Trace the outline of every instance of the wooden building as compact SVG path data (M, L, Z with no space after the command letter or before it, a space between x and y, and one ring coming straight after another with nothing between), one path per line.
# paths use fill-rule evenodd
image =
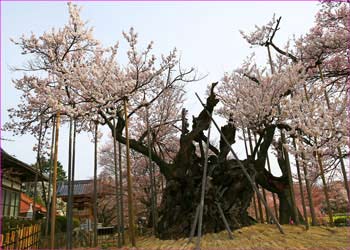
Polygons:
M79 220L81 228L89 230L92 229L93 217L94 219L93 212L93 191L94 189L93 180L76 180L74 183L73 208L73 217ZM64 202L68 202L68 181L58 183L57 191L57 198L61 198ZM114 192L111 186L105 184L98 181L97 187L97 191L98 197L109 195Z
M0 205L1 211L3 217L20 217L20 208L21 194L23 190L22 184L28 182L35 182L35 176L37 175L39 181L48 181L48 177L41 175L39 171L27 164L19 160L7 153L1 148L1 177L2 181L1 188L1 201ZM41 210L36 210L39 212Z
M74 182L74 186L73 191L74 189L73 202L73 217L79 219L81 227L85 227L86 224L86 229L91 229L91 223L93 220L92 196L93 186L93 182L90 180L78 180ZM68 202L68 181L58 182L57 193L57 198L62 198L63 202Z

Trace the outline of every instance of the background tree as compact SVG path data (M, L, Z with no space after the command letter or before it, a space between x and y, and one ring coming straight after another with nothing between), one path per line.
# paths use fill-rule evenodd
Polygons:
M67 176L62 164L58 160L57 165L57 181L63 181L67 180ZM47 159L43 157L43 158L40 159L42 168L44 174L48 176L51 168L52 168L52 164L49 159Z
M40 194L41 192L41 197L37 199L39 199L39 203L46 206L46 208L48 204L46 204L47 200L48 192L48 184L46 181L42 181L45 187L43 190L42 185L42 183L37 183L37 189ZM41 161L42 172L45 176L49 177L49 173L52 168L52 163L51 161L43 157L39 160ZM58 168L57 169L57 181L63 181L67 180L66 172L65 171L62 164L58 161L57 164ZM34 197L34 187L35 183L31 182L32 183L26 183L26 192L29 196ZM32 167L36 167L36 164L33 164Z

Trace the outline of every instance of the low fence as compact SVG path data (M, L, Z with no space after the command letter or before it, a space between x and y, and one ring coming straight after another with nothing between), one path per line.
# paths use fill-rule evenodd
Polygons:
M72 244L73 248L85 248L92 247L93 245L93 233L88 231L82 230L74 230L72 236ZM101 234L103 235L98 235L97 242L98 246L103 246L108 245L112 246L114 244L116 247L117 243L117 236L114 234ZM67 233L65 232L55 233L54 244L54 248L57 249L65 249L67 242ZM50 247L50 243L51 237L49 236L41 236L39 247L41 249L49 249Z
M25 250L46 249L50 248L50 236L41 235L41 224L40 223L36 224L17 227L16 229L10 230L4 234L0 234L0 250ZM113 227L102 227L104 228L99 228L97 242L98 246L116 246L118 239L118 234ZM79 230L74 230L73 233L73 242L72 240L73 247L79 248L86 247L91 247L93 244L93 234L91 231ZM67 243L66 236L66 232L55 233L54 244L54 249L64 249Z
M15 249L18 250L34 249L38 249L39 245L41 229L41 225L39 224L36 224L28 226L23 226L21 227L4 234L0 234L0 249L9 250Z

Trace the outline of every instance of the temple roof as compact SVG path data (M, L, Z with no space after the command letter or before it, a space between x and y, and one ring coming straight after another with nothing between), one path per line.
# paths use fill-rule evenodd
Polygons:
M93 180L75 180L74 183L74 189L73 187L74 196L91 196L92 198L94 185ZM114 191L112 186L109 184L98 181L97 184L97 192L99 195L104 194L113 194ZM66 181L62 181L64 182L59 182L57 188L57 197L64 197L68 196L68 182Z

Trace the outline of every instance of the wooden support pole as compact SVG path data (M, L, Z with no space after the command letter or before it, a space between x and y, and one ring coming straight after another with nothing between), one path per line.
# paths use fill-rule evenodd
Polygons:
M49 228L51 201L52 200L51 195L52 176L53 164L52 165L54 156L53 155L55 139L55 130L56 122L54 117L53 119L53 123L51 140L50 151L49 170L49 175L48 192L47 207L46 205L47 211L45 225L45 231L44 233L46 237L48 236L49 232Z
M245 150L247 158L249 156L247 144L245 133L245 130L242 123L242 133L244 141Z
M207 110L205 105L200 98L196 92L195 94L196 96L205 110L218 131L222 137L227 146L229 147L232 154L237 161L238 164L245 176L247 178L253 189L257 194L258 198L262 201L265 207L267 207L269 213L280 232L281 234L285 234L281 226L274 215L271 210L268 206L266 200L264 200L262 194L258 191L256 187L255 182L251 177L239 159L225 136L222 132L219 127L215 121L212 117L209 111Z
M264 216L263 214L261 202L259 198L256 200L258 200L257 205L258 203L258 207L257 207L259 214L259 219L260 223L264 223ZM257 183L256 185L256 189L259 190L260 193L260 187Z
M322 156L317 152L316 153L316 159L320 168L320 173L323 185L323 189L325 196L327 208L331 226L333 226L333 216L329 201L328 188L325 178L322 160ZM308 93L306 87L305 83L303 86L304 88L304 94L307 102L310 102ZM326 101L326 103L329 110L330 108L330 104L327 92L325 91L324 90L324 94ZM323 84L325 83L324 81L323 74L319 63L318 65L318 69L320 74L321 80ZM317 138L314 139L317 141Z
M296 203L294 190L294 186L292 176L291 166L290 162L289 155L288 151L282 146L283 148L282 150L286 164L287 169L288 173L288 181L290 189L291 199L292 204L292 209L294 216L296 225L300 224L299 217L298 209L297 208ZM286 144L286 140L285 135L281 129L281 138L282 144Z
M290 189L292 210L294 215L295 220L295 224L298 225L299 223L299 215L298 210L296 204L294 190L291 167L289 158L289 154L287 150L283 147L282 151L284 156L285 161L288 174L288 181ZM271 72L273 74L275 73L274 69L273 62L270 49L270 45L268 43L267 45L268 55ZM286 140L285 135L281 129L281 140L283 144L286 144ZM280 107L278 104L278 112L281 113Z
M245 134L245 130L242 122L242 131L244 142L246 155L247 159L249 156L248 150L246 137ZM257 206L255 198L255 194L254 193L252 198L253 200L253 204L255 216L256 221L259 221L258 211L257 210ZM252 153L252 146L250 142L251 147L250 148Z
M268 224L270 220L269 215L265 206L265 215L266 221ZM266 192L264 188L262 186L262 191L264 199L267 200L266 196Z
M120 230L121 222L121 218L122 216L120 208L120 202L119 198L120 196L119 192L118 173L117 151L116 141L117 140L113 137L112 136L113 141L113 145L114 165L114 172L115 172L114 176L115 180L115 184L116 204L117 221L118 237L118 248L120 248L122 246ZM116 128L115 119L113 118L113 132L115 136L116 134Z
M260 199L257 199L258 210L259 214L260 223L264 223L264 218L263 214L262 205ZM256 184L257 191L258 190L260 190L260 188L258 184ZM263 197L265 200L264 194Z
M349 185L348 181L347 176L345 165L342 153L340 147L337 148L338 152L339 160L340 161L342 173L344 181L344 185L347 193L348 203L348 207L350 207L350 192Z
M319 165L320 169L320 173L323 185L323 189L326 201L327 208L329 219L330 225L333 226L334 226L333 219L333 213L330 204L328 189L328 186L326 181L324 172L323 163L321 157L319 153L317 153L317 158Z
M226 230L228 233L229 238L232 239L233 239L233 237L232 232L226 219L223 211L219 203L217 201L216 204L218 208L220 215L224 223Z
M50 235L50 250L54 250L55 246L54 244L55 242L55 229L56 209L56 204L57 190L56 192L57 186L57 170L58 150L59 129L60 125L60 113L61 112L57 111L56 117L56 121L55 142L54 152L53 171L53 178L52 183L53 181L52 196L51 217L51 225L50 230L51 228Z
M72 181L71 183L72 161L72 139L73 125L73 121L72 117L70 117L69 126L69 137L68 144L69 142L68 149L68 200L66 208L67 223L66 228L66 242L67 250L71 249L72 247L71 245L72 241L71 237L72 235L71 228L71 224L72 216L71 218L72 202L72 196L71 189Z
M37 189L38 179L39 169L41 169L40 164L41 145L42 129L42 118L40 118L40 124L38 141L37 156L37 160L35 172L34 189L33 206L33 211L32 220L35 221L36 217L36 211L37 213L36 207L37 193Z
M316 226L318 224L314 207L312 195L311 185L308 178L308 172L307 167L304 162L303 164L303 168L305 180L306 188L308 196L310 211L312 219L312 226ZM303 86L305 98L308 103L309 101L309 96L306 87L305 83ZM303 160L305 160L305 156L303 152L302 152L301 156Z
M257 206L256 197L255 192L253 195L253 203L255 215L255 218L257 222L261 220L260 219Z
M202 179L200 203L199 205L200 207L199 212L198 225L197 234L196 249L200 249L200 244L202 233L202 228L203 214L205 195L206 183L207 175L208 159L210 139L211 123L210 121L209 124L207 137L207 140L206 145L204 157L205 157L204 162L203 172Z
M150 179L150 183L151 189L150 187L151 195L151 203L152 223L152 230L154 235L156 235L157 229L157 206L155 194L155 189L154 168L152 160L152 151L151 134L149 120L149 105L147 105L146 108L146 116L147 136L148 151L149 157L149 163Z
M156 231L157 233L158 223L158 200L157 189L156 172L156 166L152 161L152 167L151 169L153 174L152 175L153 189L154 193L153 194L154 196L153 201L154 199L155 215L155 219Z
M120 230L122 238L122 245L125 245L125 241L124 224L124 197L123 180L122 161L122 151L121 144L122 143L118 142L118 153L119 159L118 157L119 165L119 193L120 205L121 219Z
M125 123L125 129L126 145L127 175L128 198L128 203L129 223L129 235L132 246L135 247L136 245L135 233L134 224L134 213L133 200L132 179L131 175L130 156L129 133L128 132L128 121L127 102L127 98L124 98L123 103L124 103Z
M311 185L308 178L308 172L307 167L305 163L303 163L303 169L305 181L306 189L308 197L310 212L312 220L312 226L316 226L318 223L316 217L316 215L313 200L312 194ZM302 153L301 156L304 161L305 158L304 153Z
M261 223L264 223L263 214L261 203L260 201L259 203L259 210L261 214ZM265 214L266 222L269 223L269 215L265 206ZM266 197L266 193L264 188L262 187L261 186L263 196L265 200L267 200ZM257 144L257 142L256 133L254 133L254 140L256 146Z
M98 146L97 148L98 140L98 124L96 121L95 126L95 133L94 152L94 179L93 184L94 188L93 195L93 215L94 219L93 228L93 246L96 247L97 247L98 243L98 238L97 230L98 218L97 213L98 213L97 208L98 190L97 192L98 187L97 184L97 154Z
M70 211L70 217L72 218L70 226L70 229L72 232L73 228L73 212L74 202L73 198L74 194L75 169L75 165L76 147L76 119L74 119L73 122L73 133L72 152L72 164L71 183L71 188L72 200L71 204L72 208ZM72 243L71 247L75 247L73 245L73 236L71 236L72 238Z
M252 136L249 128L247 128L248 138L249 145L251 156L253 155L253 151Z
M263 223L264 221L263 215L262 206L260 199L257 199L257 211L259 214L259 219L260 223ZM249 128L247 129L249 145L251 156L253 155L253 148L252 137L250 129ZM257 190L259 190L259 186L260 185L256 184ZM253 158L252 160L254 160Z
M191 227L190 235L188 243L192 242L192 240L194 236L196 227L197 227L197 224L199 215L200 205L197 205L196 211L193 223Z
M276 200L275 193L271 192L273 200L274 205L274 209L277 220L279 218L277 206ZM266 158L267 162L268 170L271 174L271 167L268 154L267 155L267 160Z
M301 175L300 170L298 155L296 155L295 158L295 162L297 170L299 186L301 199L303 210L304 217L305 221L306 230L310 229L309 228L308 217L305 203L304 194L303 188ZM297 139L293 138L293 145L295 150L297 151L296 140Z

